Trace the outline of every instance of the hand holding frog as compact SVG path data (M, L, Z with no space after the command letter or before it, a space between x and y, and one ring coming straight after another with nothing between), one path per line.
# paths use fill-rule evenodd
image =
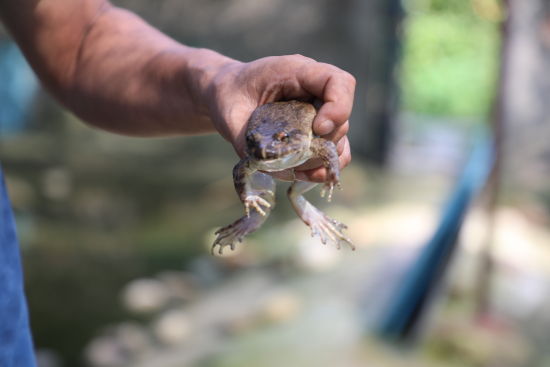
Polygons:
M351 160L349 142L346 135L349 128L348 121L352 108L355 84L355 79L348 73L334 66L318 62L300 55L290 56L268 57L248 63L233 62L222 66L210 84L209 93L213 102L209 105L210 116L217 130L230 142L241 157L245 156L245 132L248 119L252 113L258 106L274 101L295 99L302 100L310 100L317 99L323 102L313 122L313 133L333 141L337 148L340 168L345 167ZM296 174L297 179L319 182L326 182L328 173L319 160L298 167ZM287 171L272 174L277 177L289 180L293 178Z

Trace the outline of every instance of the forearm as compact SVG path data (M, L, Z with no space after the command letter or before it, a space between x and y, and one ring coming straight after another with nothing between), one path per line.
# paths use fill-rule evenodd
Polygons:
M269 57L246 63L240 63L209 50L193 49L180 44L159 32L131 13L111 6L107 0L0 0L0 17L15 38L46 87L66 106L85 121L101 128L122 134L148 136L202 133L216 130L233 145L238 154L245 155L245 131L248 119L257 106L273 101L296 99L324 101L313 122L313 132L336 143L341 169L350 162L351 156L347 136L356 80L348 73L334 66L298 55ZM297 173L297 177L321 182L326 180L326 169L307 166Z
M66 106L84 121L107 130L123 134L144 136L199 133L213 131L213 125L207 112L206 95L210 81L221 66L234 61L212 51L191 48L181 45L148 25L132 13L113 7L106 2L97 0L46 0L24 1L33 3L25 6L18 0L14 6L2 5L3 20L22 48L33 67L48 89ZM21 25L17 18L26 19L27 27Z

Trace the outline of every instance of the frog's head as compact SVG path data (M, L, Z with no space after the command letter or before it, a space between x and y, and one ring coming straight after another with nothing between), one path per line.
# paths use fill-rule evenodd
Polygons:
M279 120L261 124L250 130L246 133L246 148L248 156L258 161L286 161L295 156L302 156L310 147L311 136L306 132L287 122Z

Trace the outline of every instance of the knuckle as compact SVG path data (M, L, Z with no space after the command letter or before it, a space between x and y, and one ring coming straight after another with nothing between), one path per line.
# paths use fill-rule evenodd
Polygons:
M349 123L347 120L345 123L341 125L338 129L338 133L342 135L343 136L347 135L347 134L349 130Z
M341 79L345 86L347 90L352 91L354 91L357 83L356 78L350 73L342 70L341 75Z
M298 63L302 63L315 62L315 60L306 56L299 54L291 54L293 55L289 55L285 56L289 61Z
M356 79L351 73L347 72L344 71L344 74L347 81L352 87L355 87L357 83Z
M350 73L334 65L326 63L319 63L324 67L331 73L332 73L339 78L352 86L356 86L356 78Z
M340 69L334 65L327 63L319 63L319 67L322 68L327 75L336 76L341 72L341 69Z
M350 116L351 112L351 108L349 107L349 103L346 102L346 95L341 95L341 98L339 98L339 103L341 103L338 108L338 109L333 112L333 120L337 126L337 134L345 135L349 129L349 123L348 123Z

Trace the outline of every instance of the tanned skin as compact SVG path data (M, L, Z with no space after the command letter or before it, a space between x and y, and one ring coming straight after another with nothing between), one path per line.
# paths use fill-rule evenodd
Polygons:
M84 121L99 128L120 134L136 136L161 136L197 134L218 132L233 145L239 156L244 154L244 133L248 117L257 106L282 99L316 98L324 102L313 123L315 133L332 140L337 144L340 166L344 167L352 160L347 136L355 86L355 80L350 74L336 67L299 55L268 57L247 63L243 63L210 50L187 47L163 34L129 11L116 7L104 0L0 0L0 19L21 48L45 87L67 108ZM322 182L326 177L326 168L306 166L297 175L298 179Z

